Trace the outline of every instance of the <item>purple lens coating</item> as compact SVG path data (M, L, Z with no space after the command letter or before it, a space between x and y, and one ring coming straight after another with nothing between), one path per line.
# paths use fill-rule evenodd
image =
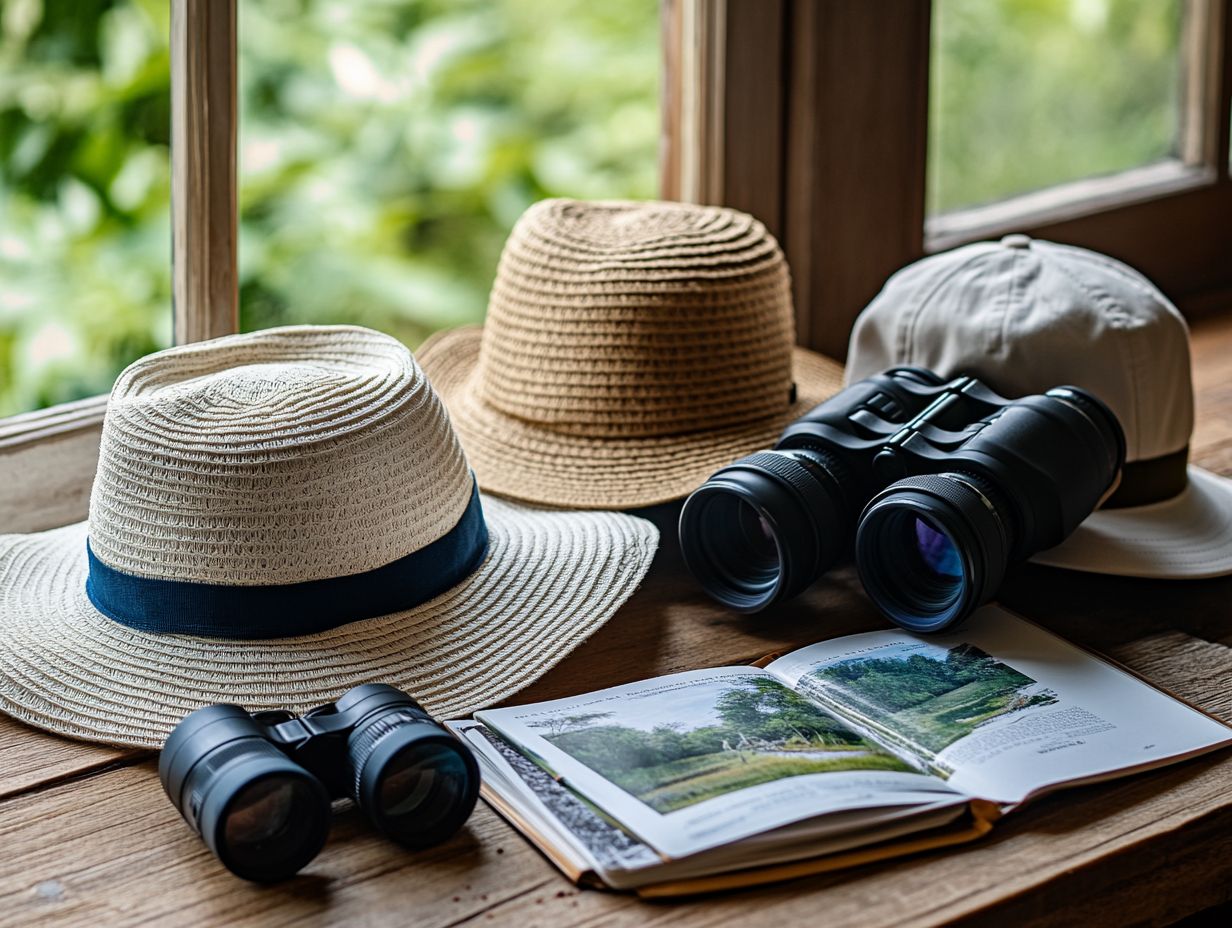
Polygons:
M940 531L924 520L917 518L914 525L917 548L924 563L935 573L949 577L961 577L963 573L961 561L955 545L948 535Z

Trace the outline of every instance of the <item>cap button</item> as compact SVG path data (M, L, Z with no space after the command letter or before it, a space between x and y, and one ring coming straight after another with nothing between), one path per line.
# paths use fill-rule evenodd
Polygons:
M1029 249L1031 245L1031 240L1029 236L1021 233L1015 233L1004 236L1000 241L1001 245L1008 248L1019 249Z

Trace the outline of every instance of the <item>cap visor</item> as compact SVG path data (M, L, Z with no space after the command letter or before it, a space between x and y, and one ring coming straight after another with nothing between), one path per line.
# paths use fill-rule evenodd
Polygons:
M1187 489L1172 499L1140 507L1097 511L1087 518L1063 544L1035 555L1031 561L1049 566L1113 575L1167 579L1200 579L1232 574L1232 481L1194 466L1189 466Z
M657 546L659 532L646 520L611 512L546 512L483 497L490 539L489 556L473 575L432 601L407 611L350 623L310 636L253 641L156 634L133 630L99 614L85 596L87 526L83 523L37 534L0 536L0 710L33 726L82 739L142 747L159 747L173 727L191 710L221 701L252 709L280 707L301 712L336 699L347 689L363 682L384 682L403 688L439 717L457 717L510 696L539 677L607 621L642 581Z

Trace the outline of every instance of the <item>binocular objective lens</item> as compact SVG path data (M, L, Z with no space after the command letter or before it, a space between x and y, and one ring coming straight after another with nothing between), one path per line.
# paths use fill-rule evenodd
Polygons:
M890 502L877 507L862 520L857 542L857 565L866 590L886 615L897 624L914 631L936 631L964 618L971 605L972 593L962 551L951 532L932 518L907 505L897 506Z
M972 475L942 474L906 478L891 485L870 502L859 522L856 541L856 564L866 591L887 617L906 629L923 632L938 631L966 618L972 610L988 600L1000 585L1008 559L1005 507L993 487L978 488Z
M680 545L685 564L707 592L724 605L746 612L755 612L800 593L837 560L847 546L853 517L843 500L846 493L837 461L824 453L808 449L757 452L718 471L691 495L682 506L679 524Z
M759 566L777 567L778 553L773 531L767 519L749 505L741 503L738 518L742 543L746 548L753 562Z
M717 570L733 587L754 595L772 587L778 578L780 567L779 553L773 530L768 520L749 503L735 495L721 493L710 497L702 513L700 535L707 557Z
M470 750L421 712L401 709L380 716L354 735L349 747L353 767L357 772L354 797L376 827L391 838L410 848L426 848L448 838L465 822L475 804L479 790L479 769Z
M905 512L897 514L888 521L886 542L891 564L897 564L901 580L900 594L905 608L918 610L923 615L935 614L946 610L958 600L964 584L964 573L957 545L947 532L925 518Z
M410 744L392 758L381 773L377 797L381 814L393 828L412 827L425 830L433 829L454 810L463 799L469 786L469 773L461 755L452 747L438 743Z
M944 578L958 578L962 576L962 565L956 545L948 535L925 520L917 517L914 521L914 530L916 550L920 560L927 569Z
M320 821L323 812L319 793L300 776L270 775L247 784L232 797L223 813L219 853L231 869L242 875L273 873L286 875L299 869L305 857L313 856L321 843L314 837L322 828Z

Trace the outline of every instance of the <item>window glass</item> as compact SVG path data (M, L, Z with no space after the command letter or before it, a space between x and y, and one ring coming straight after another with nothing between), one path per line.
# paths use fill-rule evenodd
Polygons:
M928 210L931 215L994 201L1057 184L1146 165L1175 155L1179 139L1182 0L933 0L928 169Z
M239 4L240 81L241 327L247 330L285 323L344 322L368 325L395 334L414 347L435 329L481 320L500 249L511 225L528 204L545 196L653 198L657 190L659 39L658 0L599 3L585 0L264 0Z
M136 358L169 343L171 332L170 292L168 0L4 0L0 5L0 416L106 392L119 370Z

